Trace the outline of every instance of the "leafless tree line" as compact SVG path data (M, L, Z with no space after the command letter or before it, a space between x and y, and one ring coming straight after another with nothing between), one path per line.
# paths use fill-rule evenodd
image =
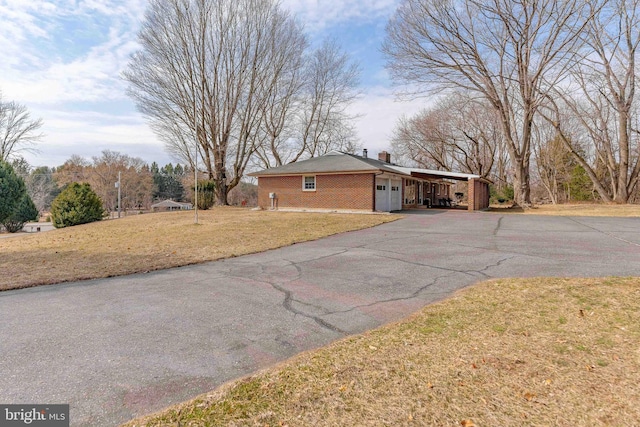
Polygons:
M384 49L390 60L389 70L397 81L407 84L411 94L441 95L444 99L427 110L399 124L394 142L395 147L407 147L408 136L426 125L430 130L418 139L430 149L422 150L434 165L441 168L455 167L495 180L509 179L514 185L516 203L530 205L532 166L553 200L557 200L557 185L561 167L569 160L582 167L592 181L594 190L602 200L626 203L637 192L640 169L638 141L638 102L635 90L635 60L639 37L638 0L459 0L405 0L390 23ZM494 163L487 162L487 156L494 149Z
M153 186L153 176L149 167L143 159L105 149L100 156L94 156L90 161L75 154L61 166L55 169L53 176L57 186L61 188L72 182L87 182L101 199L104 207L109 212L117 211L117 195L118 191L114 184L118 181L118 172L120 172L121 208L127 210L147 209L152 202Z
M28 193L40 213L48 212L54 198L69 184L73 182L88 183L100 198L107 212L114 212L118 209L117 198L118 189L114 184L120 179L121 207L124 212L148 211L154 202L169 198L173 200L194 202L194 172L188 168L184 169L178 163L175 168L172 164L166 165L161 169L154 163L150 166L140 158L105 149L99 156L94 156L88 159L74 154L61 166L50 168L45 166L32 168L24 158L17 158L11 162L14 170L25 182ZM232 204L242 206L246 205L255 206L257 202L257 187L244 181L229 192L229 200ZM183 191L159 195L160 185L154 178L160 173L170 173Z
M130 84L130 93L140 109L150 120L152 127L175 156L194 168L199 158L200 166L215 183L217 204L226 204L229 191L239 183L248 167L255 163L263 167L276 166L338 148L348 149L354 144L346 107L354 98L358 77L358 68L350 62L334 42L327 42L316 50L309 52L308 42L298 21L272 0L151 0L139 36L142 49L133 56L124 77Z
M582 37L585 53L583 59L572 68L567 85L555 87L549 97L544 115L554 127L565 146L590 177L598 194L603 200L626 203L637 190L640 171L640 151L638 142L640 113L636 91L637 77L635 67L636 54L640 40L640 13L638 0L617 0L607 2L589 23Z
M494 183L500 189L507 183L508 154L503 140L498 117L490 106L481 98L474 98L463 92L457 92L441 98L431 107L410 118L402 118L396 127L392 141L393 152L406 162L414 162L417 166L438 170L459 171L465 173L476 174Z

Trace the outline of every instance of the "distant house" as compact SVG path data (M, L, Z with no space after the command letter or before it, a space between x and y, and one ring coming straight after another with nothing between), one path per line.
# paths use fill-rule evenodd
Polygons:
M189 210L193 209L193 205L190 203L178 202L171 200L165 200L158 203L151 205L152 211L172 211L185 210Z
M378 159L368 158L366 149L362 156L334 151L322 156L249 174L258 178L258 206L264 209L284 209L374 211L387 212L413 208L420 206L449 206L452 199L451 185L455 181L468 181L467 197L469 201L468 210L486 209L489 205L489 193L488 182L477 175L402 167L391 163L390 154L384 151L379 154Z

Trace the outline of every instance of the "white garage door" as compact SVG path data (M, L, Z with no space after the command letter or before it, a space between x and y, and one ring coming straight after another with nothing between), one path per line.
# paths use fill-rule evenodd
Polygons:
M400 180L391 180L391 203L390 210L394 211L402 209L402 193L401 189L402 181Z
M390 190L388 185L389 181L385 179L376 179L376 199L375 207L376 211L386 212L390 212L389 203L389 194L388 194Z

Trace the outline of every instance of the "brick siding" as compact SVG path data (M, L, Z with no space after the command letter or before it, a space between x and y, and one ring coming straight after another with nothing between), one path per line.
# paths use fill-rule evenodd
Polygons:
M468 183L468 210L472 211L475 210L481 210L489 208L489 188L487 183L474 179L470 179Z
M360 210L374 211L374 174L340 174L338 175L316 175L316 191L302 191L302 176L298 175L292 176L278 176L274 177L264 176L258 178L258 206L264 209L271 209L271 201L268 195L272 192L276 194L275 204L277 208Z

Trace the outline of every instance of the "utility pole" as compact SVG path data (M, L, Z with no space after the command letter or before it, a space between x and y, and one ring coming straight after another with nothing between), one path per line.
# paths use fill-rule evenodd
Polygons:
M195 140L194 171L194 180L195 184L194 203L194 210L195 214L194 223L198 225L198 169L198 134L197 111L196 104L194 95L194 122L195 136Z
M196 142L195 159L194 163L195 165L194 169L195 187L195 205L194 203L195 216L194 223L198 225L198 174L197 167L198 159L197 140L197 136L196 138ZM197 131L196 129L196 133L197 135Z
M118 218L122 217L121 216L121 173L119 170L118 175L118 181L116 185L116 186L118 189Z

